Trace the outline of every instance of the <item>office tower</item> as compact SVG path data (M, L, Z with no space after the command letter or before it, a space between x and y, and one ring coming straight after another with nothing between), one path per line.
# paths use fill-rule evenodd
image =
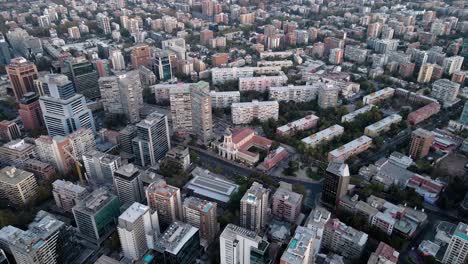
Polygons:
M455 101L457 97L460 86L460 84L451 81L447 79L439 79L434 82L432 86L431 97L441 101L445 104L446 103L450 103Z
M5 245L6 251L12 255L17 263L46 263L51 264L62 263L65 254L69 254L65 249L67 246L68 234L65 223L55 218L53 215L41 210L36 215L33 221L28 225L28 229L22 230L11 225L3 227L0 231L0 244Z
M35 92L34 80L38 78L38 72L36 67L34 63L28 61L22 57L18 57L10 60L10 64L6 65L6 72L12 89L17 103L27 92Z
M432 74L433 72L434 66L433 64L425 63L421 66L418 76L417 81L419 83L427 83L431 81Z
M133 47L130 57L131 57L131 61L133 69L136 70L140 68L140 66L147 66L151 55L151 50L148 44L144 43L139 43Z
M347 164L338 162L330 162L327 168L323 185L322 195L321 199L323 203L330 207L334 207L337 206L340 200L346 193L349 185L350 177L349 168Z
M101 188L102 189L97 189L87 196L71 209L78 229L78 235L88 241L98 246L114 231L118 216L121 214L119 209L120 205L117 197L105 189Z
M19 115L25 129L28 130L40 131L45 129L45 125L42 114L39 101L39 96L33 92L29 92L24 95L21 99L19 103Z
M288 247L284 252L280 260L280 264L308 264L315 263L315 253L318 249L319 245L316 244L317 238L317 232L302 226L298 226L295 232L294 236L289 243Z
M170 140L167 116L156 112L154 112L141 121L136 125L137 129L137 137L132 140L132 147L136 163L142 167L155 165L158 161L164 157L167 152L171 147Z
M44 81L42 85L46 94L39 99L43 116L49 136L54 136L58 135L62 136L66 136L79 129L80 128L89 128L95 131L94 120L91 111L86 105L86 101L83 95L75 93L74 87L72 83L65 75L57 74L49 74L44 77Z
M443 258L442 263L446 264L462 264L467 263L468 259L468 225L464 223L460 222L454 232L451 238L448 246Z
M114 173L114 185L121 204L131 204L134 202L143 202L145 196L142 182L140 178L141 171L132 164L126 164L117 169Z
M105 15L101 13L100 13L96 15L96 20L98 28L100 28L105 35L109 34L111 33L111 29L110 22L109 18Z
M189 263L195 263L200 253L200 241L198 231L198 229L188 224L178 221L174 221L156 240L154 250L156 254L156 259L158 259L158 264Z
M64 65L62 72L63 74L67 75L68 79L73 83L76 92L84 96L89 99L94 99L100 96L99 90L98 83L99 74L94 68L93 64L88 61L83 57L79 57L77 58L72 58L65 60Z
M434 139L434 135L429 131L422 128L419 128L412 132L409 152L409 156L414 159L419 159L423 158L428 154L431 147Z
M322 240L322 248L335 252L340 255L347 259L354 260L358 259L361 255L366 245L368 238L367 234L344 224L337 219L331 219L326 223Z
M159 51L155 53L154 58L154 62L153 69L156 76L158 80L165 81L169 80L173 78L171 61L169 56L166 52L162 51Z
M84 199L88 195L88 191L83 187L68 181L60 180L60 179L53 182L52 184L53 190L52 188L52 193L57 207L67 212L71 212L73 207L80 201Z
M193 132L197 137L200 140L205 144L209 143L213 136L212 109L211 97L210 92L209 83L203 81L190 85L191 96L191 100L192 108L191 106L192 116L192 128Z
M134 123L140 121L140 111L143 107L143 91L140 80L139 72L135 70L126 73L117 75L118 76L103 77L99 79L99 86L100 88L102 101L105 111L112 114L125 114L130 123Z
M81 34L79 28L77 26L73 26L73 27L68 28L68 35L70 39L74 39L76 40L81 38Z
M126 127L119 131L119 139L120 147L121 151L122 151L126 153L131 154L133 153L132 146L132 141L137 135L137 127L133 125L127 125Z
M261 237L256 234L255 232L232 224L228 224L223 231L220 236L220 264L251 264L251 257L252 249L260 248L259 247L262 241Z
M151 207L152 211L157 211L159 220L162 226L167 226L177 220L182 220L182 206L180 190L179 188L169 185L162 179L158 179L150 184L146 190L146 196L148 205Z
M240 202L241 203L240 210L240 222L241 226L248 229L256 232L260 232L267 224L267 214L269 207L268 201L269 197L270 190L264 187L260 184L254 181L251 186L246 192L242 198Z
M0 170L0 198L8 200L12 204L21 206L26 204L30 202L35 198L38 193L38 185L36 179L32 173L13 167L7 166Z
M284 182L280 182L280 187L276 191L273 196L272 201L272 214L281 220L287 221L291 223L296 223L297 220L301 212L302 201L303 197L301 194L296 193L292 191L292 185Z
M399 252L395 250L395 249L388 245L383 242L380 242L375 252L372 253L367 263L368 264L397 264L398 262Z
M199 229L200 239L205 242L205 245L208 246L216 238L218 230L218 225L216 212L217 210L217 203L205 200L195 197L189 197L184 200L183 205L183 216L184 222L189 224Z
M323 109L332 107L336 107L338 105L338 101L339 89L330 84L321 84L318 89L318 103L319 107Z
M35 151L37 156L39 160L50 163L53 166L61 173L64 174L68 172L72 169L72 158L69 156L70 142L67 138L60 136L51 137L43 135L36 139L35 140Z
M129 207L119 216L117 228L122 248L123 255L131 260L136 261L143 257L148 250L154 247L155 235L159 235L159 226L157 213L151 214L150 209L148 206L135 202Z
M12 58L8 42L7 43L4 36L1 32L0 35L0 65L9 65Z
M7 120L4 120L0 121L0 139L7 142L17 139L21 137L21 132L19 127L15 122Z
M101 152L100 151L92 150L93 151L86 152L82 155L83 163L89 179L93 184L97 184L108 183L112 182L115 171L122 166L121 157Z
M124 58L121 51L117 49L111 49L109 53L109 58L108 58L112 65L112 69L116 71L121 71L125 70L126 67Z

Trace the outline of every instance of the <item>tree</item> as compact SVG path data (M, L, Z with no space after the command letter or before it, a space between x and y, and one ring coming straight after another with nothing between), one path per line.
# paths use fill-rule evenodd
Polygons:
M296 176L296 172L299 168L299 164L298 162L293 160L289 160L288 165L288 167L283 170L283 172L285 175L292 176Z

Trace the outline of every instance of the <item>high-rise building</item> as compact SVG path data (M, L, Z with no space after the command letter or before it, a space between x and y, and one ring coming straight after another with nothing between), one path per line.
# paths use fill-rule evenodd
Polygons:
M269 196L270 190L266 188L265 189L261 183L253 182L250 188L246 192L242 198L240 202L241 203L240 210L240 222L241 226L256 232L260 232L266 226L267 222L267 214L269 207Z
M258 248L262 241L261 237L256 234L256 232L231 224L228 224L225 228L220 236L220 264L251 264L251 257L252 249Z
M182 206L180 189L176 187L169 185L162 179L158 179L149 185L146 191L146 196L148 204L151 207L152 211L157 211L159 220L162 226L167 226L177 220L182 220Z
M93 65L97 71L100 78L101 77L105 77L110 75L110 65L109 60L105 59L99 59L93 61Z
M12 58L8 42L6 42L5 38L3 34L4 33L0 33L0 65L9 65Z
M131 154L133 153L132 146L132 141L137 135L137 127L133 125L127 125L126 127L119 131L119 139L120 149L124 152Z
M359 259L366 245L368 238L367 234L344 224L337 219L330 219L325 225L324 233L322 240L322 247L338 254L344 257L344 258L352 260Z
M210 92L209 84L206 82L200 82L190 85L191 95L191 100L192 108L191 106L192 116L192 129L194 134L205 144L209 143L213 136L212 109L211 97Z
M121 71L125 70L126 66L125 64L125 60L122 54L121 50L117 49L111 49L109 52L109 58L108 58L112 65L112 69L115 71Z
M7 251L13 256L16 263L29 263L33 264L40 263L51 263L49 264L63 263L64 255L68 253L65 249L68 232L64 222L57 219L52 215L44 211L39 211L34 219L34 221L30 223L27 230L22 230L11 225L3 227L0 231L0 244L7 248Z
M450 242L443 258L442 263L447 264L460 264L467 263L468 259L468 225L464 223L460 222L454 232L450 240Z
M27 142L23 139L17 139L4 144L0 148L0 162L4 165L12 165L22 167L27 160L34 156L34 145Z
M233 124L237 125L242 124L247 124L257 119L261 121L266 121L271 118L277 120L279 113L279 103L276 101L260 101L254 100L251 102L247 102L233 103L231 106L231 113Z
M434 66L433 64L425 63L423 64L422 64L418 75L417 82L420 83L427 83L431 81Z
M199 229L200 240L201 239L203 243L204 241L206 246L210 244L216 238L218 231L218 225L216 212L217 210L217 203L205 200L195 197L189 197L184 200L183 205L183 216L184 222L189 224Z
M432 97L444 103L451 103L455 101L459 92L460 84L451 81L447 79L439 79L434 82L432 86L431 97Z
M84 166L88 176L89 180L94 184L109 183L113 181L113 176L115 172L122 164L121 157L105 153L96 150L92 150L84 153L79 157L83 159Z
M323 84L319 86L318 91L318 103L319 107L324 109L326 108L335 107L338 105L338 101L339 89L330 84Z
M154 58L154 64L153 66L154 72L158 80L162 80L166 81L171 79L173 78L172 67L171 61L169 56L166 52L162 51L159 51L155 53Z
M140 121L140 111L143 107L143 95L142 86L140 80L140 76L138 71L136 70L113 76L99 78L99 84L102 102L105 111L112 114L124 114L130 123L134 123Z
M111 33L111 31L110 21L109 17L101 13L100 13L96 15L96 20L98 28L100 28L106 36L107 35Z
M64 65L65 63L62 73L66 75L68 79L72 81L77 93L84 95L87 99L92 99L96 98L100 96L99 88L98 84L99 74L92 64L83 57L78 57L65 60Z
M131 61L133 69L136 70L140 68L140 66L147 66L151 55L151 51L149 45L145 43L139 43L133 47L130 57L131 57Z
M26 60L26 59L22 57L18 57L10 60L10 64L6 65L6 70L10 83L12 89L16 100L18 103L24 95L29 92L36 92L34 85L34 80L38 78L38 72L35 64Z
M461 70L463 64L464 58L465 57L459 56L453 56L451 57L445 58L443 61L443 65L442 65L444 72L445 73L449 75L450 75L455 72Z
M123 254L125 257L135 261L143 257L148 250L154 247L155 235L159 235L159 226L157 213L151 214L150 209L148 206L135 202L129 207L119 216L117 229L119 236Z
M82 200L74 207L72 209L75 221L79 232L78 235L90 242L99 246L115 229L117 219L120 214L120 205L117 197L105 189L101 188L94 191Z
M53 137L43 135L36 139L35 140L35 151L38 159L44 162L48 162L53 166L61 173L65 173L69 172L72 168L72 159L69 155L68 152L71 147L70 142L67 138L61 136L57 136Z
M302 226L298 226L295 232L294 236L289 243L287 248L282 255L280 260L280 264L304 264L315 263L315 253L320 245L316 243L317 239L317 232Z
M68 181L60 180L60 179L53 182L52 185L53 188L52 193L56 204L58 208L60 208L66 212L71 212L73 207L80 201L84 199L88 195L88 191L83 187Z
M21 206L26 204L30 202L35 198L38 193L38 185L33 173L28 172L14 167L7 166L0 170L0 198L8 200L12 204Z
M419 159L423 158L428 154L431 147L434 139L434 135L429 131L422 128L419 128L412 132L409 152L409 156L414 159Z
M164 264L183 263L195 263L200 254L200 242L198 229L188 224L178 221L174 221L156 240L154 250L156 253L156 259L158 259L158 263Z
M324 181L321 199L323 203L330 207L334 207L338 204L340 200L347 192L349 184L350 178L349 168L347 164L339 162L330 162L327 168Z
M207 29L200 31L200 43L203 45L208 45L210 41L210 40L214 38L214 32L208 29Z
M42 114L39 101L39 96L32 92L30 92L25 94L19 103L19 115L25 129L30 130L40 131L45 129L45 125Z
M19 126L15 122L7 120L3 120L1 121L0 122L0 139L7 142L11 141L15 139L21 138L21 132Z
M340 48L335 48L330 50L329 59L329 63L335 65L341 64L343 60L344 56L344 50Z
M81 34L79 28L77 26L73 26L73 27L68 28L68 35L70 39L74 39L76 40L81 38Z
M465 102L464 107L459 119L459 122L465 125L468 125L468 102Z
M141 174L139 169L132 164L126 164L117 169L114 173L114 185L121 204L131 204L134 202L143 202L145 196L141 179Z
M83 95L75 93L74 87L72 83L65 75L55 74L50 74L45 76L42 85L45 95L40 97L40 103L43 116L49 136L54 136L58 135L62 136L66 136L79 129L80 128L89 128L95 131L94 120L91 111L87 106L86 101Z
M164 157L167 152L171 147L170 140L167 116L156 112L154 112L141 121L136 125L137 129L137 137L132 140L132 147L135 158L135 162L139 165L145 167L155 165L158 161Z
M296 223L297 220L301 212L302 201L303 195L299 194L292 191L292 185L284 182L280 182L280 187L277 189L272 198L272 214L279 219L287 221L291 223Z

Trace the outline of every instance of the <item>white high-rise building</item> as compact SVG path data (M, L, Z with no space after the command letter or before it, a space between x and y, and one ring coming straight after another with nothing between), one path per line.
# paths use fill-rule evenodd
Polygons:
M463 264L467 263L468 259L468 225L464 223L460 222L457 227L453 234L447 249L443 258L442 263L453 264Z
M220 239L220 264L251 264L251 251L253 248L257 248L262 241L261 237L256 234L255 232L232 224L228 224L221 234Z
M116 71L121 71L125 70L126 67L124 58L121 51L117 49L111 49L109 52L109 60L110 60L112 65L112 69Z
M108 183L112 181L114 173L121 165L121 157L113 155L94 150L86 153L82 156L84 164L85 169L87 173L89 180L94 184Z
M464 58L465 57L459 56L454 56L446 58L443 60L443 64L442 66L445 73L450 75L455 72L458 71L460 71L463 64Z
M291 240L287 248L281 257L280 264L311 264L315 263L315 252L318 251L317 247L320 246L316 244L317 238L317 232L302 226L298 226L295 232L294 236Z
M154 239L160 233L159 228L157 212L151 213L150 209L148 206L135 202L119 216L117 228L124 256L135 261L139 259L150 249L154 248Z
M142 182L140 178L140 170L132 164L127 164L117 169L114 173L114 185L116 189L121 204L136 202L142 202L145 196Z
M455 101L459 92L460 84L451 81L447 79L440 79L436 81L435 81L432 86L431 97L432 97L444 103L450 103Z
M269 207L269 196L270 190L262 186L264 185L254 182L250 188L246 192L240 201L241 205L240 212L240 222L241 226L253 231L259 232L266 226L267 220L267 214Z
M100 13L96 15L96 19L98 28L102 29L103 33L106 34L106 35L111 33L110 21L108 17L105 15L101 13Z

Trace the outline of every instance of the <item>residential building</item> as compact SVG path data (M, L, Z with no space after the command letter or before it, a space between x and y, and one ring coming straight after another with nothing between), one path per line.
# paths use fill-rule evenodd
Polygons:
M122 50L113 48L109 50L109 55L108 60L111 62L112 68L115 71L124 71L126 68L124 56L122 54Z
M344 50L341 48L333 48L335 49L330 49L330 52L328 61L330 64L337 65L341 64L343 60L344 56Z
M384 100L393 97L394 93L395 93L395 89L388 87L382 89L370 94L363 97L363 103L366 105L371 104L375 104L382 100Z
M121 204L131 204L134 202L143 202L145 198L145 194L143 188L143 184L140 177L140 170L130 163L122 166L115 170L113 177L114 181L114 185Z
M317 235L316 231L307 228L299 225L296 229L294 236L289 243L287 248L282 255L279 264L308 264L315 263L315 256L320 244L317 245Z
M133 125L127 125L126 127L119 131L119 143L121 151L125 152L126 153L131 154L133 153L132 146L132 141L137 135L137 127Z
M201 169L200 167L196 167L191 173L193 177L184 187L190 194L211 201L224 205L227 204L232 197L238 190L239 186L232 182L225 179L221 176L212 173L208 170Z
M109 17L101 13L99 13L96 15L96 19L98 28L100 28L105 35L107 35L111 33L110 21Z
M39 98L40 104L45 123L49 136L54 136L58 135L62 136L66 136L80 128L89 128L95 131L95 126L93 117L91 111L87 106L86 101L83 95L75 93L74 85L65 75L57 74L49 74L44 77L43 87L45 94Z
M156 259L158 259L158 263L164 264L181 263L195 263L200 254L200 244L199 231L197 228L185 223L178 221L174 221L156 240L154 250L156 253Z
M32 92L31 92L24 94L24 95L19 102L18 109L19 116L22 122L25 129L32 131L40 131L45 129L45 125L40 105L39 100L39 96Z
M149 185L146 191L146 196L148 204L152 211L158 211L158 216L161 226L165 227L178 220L182 220L183 215L182 212L182 206L180 189L176 187L169 185L162 179L158 179Z
M323 189L321 199L323 203L330 207L334 207L337 206L341 198L346 195L348 188L350 179L349 168L347 164L332 161L329 164L326 171L325 178L323 184Z
M140 66L147 66L149 62L151 54L151 51L149 45L145 43L140 43L134 46L133 46L130 57L131 57L131 61L133 69L136 70L140 68Z
M52 185L53 189L52 188L52 193L57 207L61 209L66 212L71 212L73 207L80 201L84 199L88 195L88 191L85 188L81 186L68 181L58 179L60 180L53 181Z
M7 166L0 170L0 198L8 200L12 204L19 206L22 206L27 204L35 199L38 193L38 185L36 179L32 173L13 167Z
M215 68L211 69L212 83L215 85L224 83L226 81L231 81L238 80L243 77L254 77L254 74L258 76L259 75L271 75L273 74L278 75L281 71L281 67L273 66L266 67L243 67L221 68Z
M34 145L28 143L23 139L14 140L4 144L0 148L0 160L2 164L7 165L14 165L20 167L22 167L25 161L33 157L35 153L34 152Z
M57 173L56 169L49 163L43 162L36 159L27 159L23 164L23 169L30 172L34 174L36 178L39 182L43 182L52 180L56 175Z
M368 112L372 110L375 106L371 104L368 104L363 107L342 116L341 121L342 123L347 122L352 122L360 115Z
M395 249L388 245L383 242L380 242L375 252L372 253L367 263L368 264L398 264L399 252L395 250Z
M330 219L325 226L324 234L322 240L322 246L327 249L340 255L347 259L359 259L363 251L368 239L368 235L366 233L362 232L344 224L337 219Z
M443 61L442 67L445 73L449 75L452 75L453 73L458 71L461 70L462 64L463 66L464 57L460 56L454 56L446 58Z
M272 212L273 216L291 223L296 223L301 212L302 201L303 197L301 194L296 193L292 191L292 185L284 182L280 182L280 186L272 196Z
M468 225L464 223L460 222L457 227L452 236L450 242L442 260L442 263L461 264L465 263L468 259Z
M35 64L26 60L25 58L21 57L16 57L18 58L11 59L10 63L6 66L6 70L16 101L19 102L24 95L30 92L36 92L34 85L34 80L38 78L38 72Z
M241 200L240 213L240 222L241 226L253 231L260 232L266 226L267 222L267 214L269 207L269 196L270 190L262 186L264 185L254 182L244 195Z
M87 173L88 179L95 185L112 182L113 177L115 172L118 168L122 166L121 157L105 153L96 150L92 150L84 153L82 157L85 169Z
M431 103L430 103L408 114L407 119L412 125L415 125L427 119L436 114L440 111L441 107L441 105L436 101Z
M139 165L145 167L155 165L159 160L163 158L169 149L171 148L169 130L167 116L156 112L153 112L137 124L137 137L132 140L132 147L135 158L135 162Z
M454 102L456 101L460 86L460 84L451 81L447 79L441 79L434 81L434 82L432 86L431 97L432 97L440 101L445 104L449 104Z
M311 147L315 147L318 146L318 145L329 141L336 137L340 136L344 133L344 129L342 126L338 125L334 125L330 127L320 131L305 138L300 141L304 142L307 146Z
M288 101L301 102L308 102L316 99L318 91L318 85L307 85L299 86L290 85L286 86L269 87L269 98L272 100L290 102Z
M320 118L312 114L291 122L287 124L277 128L277 129L276 133L282 136L288 136L293 135L299 131L307 130L312 128L316 126L319 119Z
M271 75L265 76L267 75L248 77L239 77L239 91L252 91L263 92L267 91L270 87L281 86L285 85L289 79L287 77L281 70L278 75Z
M279 105L277 101L260 101L254 100L251 102L233 103L231 106L231 112L233 124L237 125L242 124L247 124L257 119L261 121L265 121L271 118L277 120L279 112Z
M5 38L5 37L2 32L2 34L0 34L0 65L6 65L10 64L12 57L10 50L9 45Z
M72 168L72 158L69 154L71 146L69 139L61 136L49 137L51 136L41 136L35 140L35 151L38 159L44 162L48 162L57 169L60 173L65 173L69 172Z
M166 154L164 161L168 163L170 166L174 166L175 168L179 168L184 171L188 169L191 165L189 148L188 147L184 147L179 145L169 150Z
M370 137L375 137L379 135L380 133L385 132L389 130L393 124L397 124L402 121L402 117L397 114L393 114L381 120L366 127L365 126L364 134Z
M240 227L239 227L230 223L225 227L220 237L220 264L250 264L251 262L252 249L258 248L261 242L262 242L262 238L256 234L256 232Z
M357 138L334 150L329 152L328 155L328 160L330 161L345 160L352 156L357 155L365 151L371 147L372 145L372 139L366 136L362 136L358 138Z
M154 90L156 102L160 103L169 102L170 100L170 96L172 88L173 89L179 88L179 90L175 93L182 93L190 88L190 83L179 83L181 82L173 84L174 83L161 83L150 86L152 87L150 88Z
M336 107L338 104L339 89L330 84L321 84L318 89L318 103L319 107L323 109L328 108Z
M0 139L7 142L17 139L21 137L21 132L19 127L15 122L7 120L2 120L0 123Z
M155 236L160 235L157 212L152 214L149 207L134 201L118 218L118 222L117 229L123 254L127 258L136 261L142 258L149 249L154 248Z
M199 229L199 234L203 244L207 246L217 238L219 226L217 219L217 203L205 200L195 197L186 197L183 203L183 216L184 222L189 224Z
M434 140L434 135L429 131L422 128L419 128L412 132L409 153L410 157L414 159L420 159L425 157L429 152L431 147Z
M99 246L115 229L117 219L120 214L120 205L117 197L105 189L101 188L94 191L83 199L77 205L72 208L73 215L78 229L78 235L89 242Z
M212 108L226 108L230 107L233 103L237 103L240 102L240 92L238 91L226 91L220 92L214 91L210 91L210 93L212 104Z
M99 74L92 64L83 57L78 57L65 60L65 65L62 70L62 73L66 75L71 82L72 82L76 92L84 96L89 99L94 99L99 97L100 93L98 84Z

